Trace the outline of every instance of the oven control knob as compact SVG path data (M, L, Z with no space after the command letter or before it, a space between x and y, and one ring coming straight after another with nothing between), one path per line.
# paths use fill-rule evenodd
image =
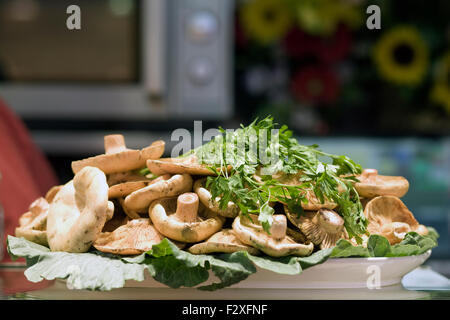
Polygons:
M195 58L188 62L188 75L191 80L196 84L201 85L205 85L209 83L213 79L214 73L214 66L210 59L205 57L203 58Z
M208 11L200 11L191 15L188 20L187 25L187 30L189 37L193 42L202 43L207 42L213 39L218 32L218 20L214 14Z

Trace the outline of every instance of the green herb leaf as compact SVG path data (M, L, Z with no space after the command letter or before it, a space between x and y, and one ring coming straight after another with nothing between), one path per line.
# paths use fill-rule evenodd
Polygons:
M343 216L348 234L359 242L361 241L360 235L366 234L367 220L364 215L358 195L352 184L355 179L354 175L361 173L362 167L346 156L329 154L319 150L317 145L307 146L299 144L285 125L278 129L277 124L273 122L273 117L269 116L259 121L257 119L248 126L242 126L234 131L220 129L222 134L195 150L198 159L216 172L225 166L232 166L231 172L223 171L216 177L209 177L206 186L211 192L213 198L220 197L219 208L226 208L229 201L236 203L244 214L255 213L260 215L259 220L266 231L270 229L272 221L273 210L266 204L270 201L279 201L287 204L291 208L301 207L301 202L307 202L305 194L311 190L322 203L327 199L334 201L338 204L338 213ZM281 172L287 175L300 175L297 185L286 185L271 176ZM254 175L260 171L259 179Z

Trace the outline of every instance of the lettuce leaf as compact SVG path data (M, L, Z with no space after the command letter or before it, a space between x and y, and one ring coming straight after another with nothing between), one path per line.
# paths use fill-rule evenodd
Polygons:
M370 235L367 242L367 248L361 245L353 246L352 243L345 239L339 239L330 256L333 258L352 257L399 257L404 256L419 255L437 246L438 244L437 240L439 236L435 229L428 227L429 233L428 235L423 236L415 232L411 232L407 233L404 239L399 243L394 245L390 245L389 241L384 237L380 235Z
M93 253L78 253L52 252L46 247L28 241L23 238L19 238L8 236L7 241L8 247L8 251L13 259L19 257L25 257L27 262L28 267L25 272L26 278L32 282L38 282L44 279L48 280L61 279L66 279L68 288L78 289L99 290L104 291L123 287L126 280L144 281L144 275L145 265L125 263L119 259L114 259Z
M123 287L127 280L143 281L147 272L156 280L172 288L189 287L197 286L198 289L211 291L227 287L244 280L249 276L257 271L257 267L281 274L294 275L301 274L303 270L325 262L330 258L369 257L397 257L421 254L437 246L437 240L439 236L433 228L429 228L429 234L425 236L420 235L415 232L408 233L400 244L390 245L387 239L379 235L371 235L367 242L367 248L361 245L355 246L347 240L341 238L335 247L318 251L307 257L297 257L291 256L276 258L265 256L254 256L244 251L227 254L203 255L194 255L180 249L168 239L163 240L149 251L138 256L126 257L105 253L94 250L84 253L51 252L48 248L20 238L8 236L7 241L8 252L12 258L25 257L27 262L27 267L25 275L29 281L36 282L43 280L65 279L69 288L105 291ZM220 281L204 284L209 278L210 270Z

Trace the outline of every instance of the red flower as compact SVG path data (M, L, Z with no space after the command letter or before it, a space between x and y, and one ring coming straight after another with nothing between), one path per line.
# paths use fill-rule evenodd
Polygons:
M316 57L319 61L327 63L333 63L341 60L345 58L351 49L352 39L351 34L346 26L341 24L337 28L335 33L330 37L321 37L308 34L298 28L294 28L289 31L284 39L283 44L288 54L292 57Z
M294 76L291 83L291 90L293 94L300 102L307 103L318 104L322 103L327 104L331 104L337 100L339 89L339 84L335 73L330 69L326 67L317 67L309 66L298 71Z

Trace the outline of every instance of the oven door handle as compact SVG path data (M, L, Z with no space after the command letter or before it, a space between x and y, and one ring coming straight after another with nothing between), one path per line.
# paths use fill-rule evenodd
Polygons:
M148 92L150 98L160 99L164 97L166 92L166 40L167 32L166 28L167 18L166 20L167 11L166 7L167 5L166 0L148 0L142 2L143 9L142 24L142 34L143 38L144 54L142 62L143 66L143 81L146 92Z

